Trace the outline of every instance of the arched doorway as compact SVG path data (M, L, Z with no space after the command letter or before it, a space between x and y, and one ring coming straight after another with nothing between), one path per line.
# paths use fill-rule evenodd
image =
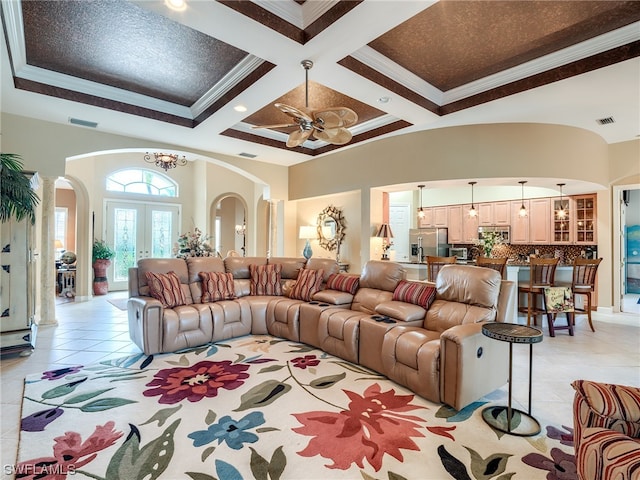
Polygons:
M214 231L212 235L214 243L214 248L224 257L236 253L242 256L246 256L248 252L247 241L248 230L247 213L247 209L244 200L236 194L225 194L218 199L214 204L212 210L212 219L211 223L214 227Z

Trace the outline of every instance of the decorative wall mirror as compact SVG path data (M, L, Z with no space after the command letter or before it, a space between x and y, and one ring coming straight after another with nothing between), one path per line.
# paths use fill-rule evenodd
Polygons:
M317 224L317 232L319 245L329 251L339 251L340 245L345 235L346 223L343 214L342 209L332 206L328 206L318 215Z

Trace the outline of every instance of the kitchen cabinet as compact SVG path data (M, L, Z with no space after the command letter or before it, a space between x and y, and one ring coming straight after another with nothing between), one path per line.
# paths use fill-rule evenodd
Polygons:
M417 228L428 228L433 227L433 208L423 208L422 210L425 215L421 218L418 214L417 223Z
M490 226L494 225L494 212L493 203L480 203L477 208L478 212L478 226Z
M574 237L575 244L582 244L591 245L596 243L597 235L596 228L597 222L596 211L596 194L589 195L573 196L572 198L574 206L574 225L575 239Z
M441 227L448 228L448 206L440 206L438 207L433 207L433 227Z
M466 214L468 217L466 206L459 205L448 206L448 222L447 226L448 230L448 243L452 244L465 243L465 238L463 230L463 218Z
M529 243L534 244L549 244L550 243L550 198L538 198L529 200Z
M510 202L506 201L502 202L493 202L493 217L494 225L501 225L506 226L510 225L511 218L510 217Z
M468 243L473 244L477 242L478 238L478 216L472 218L468 213L471 206L470 204L463 206L462 226L463 230L463 235L464 243Z
M571 244L573 241L574 228L572 227L573 203L569 197L563 197L562 202L559 197L551 199L551 209L550 213L551 221L551 238L553 244ZM558 213L562 207L564 215L559 217Z
M520 209L523 204L529 213L530 208L528 199L523 201L514 201L510 202L510 216L511 220L510 224L511 230L511 244L529 244L529 219L528 215L524 217L519 216Z

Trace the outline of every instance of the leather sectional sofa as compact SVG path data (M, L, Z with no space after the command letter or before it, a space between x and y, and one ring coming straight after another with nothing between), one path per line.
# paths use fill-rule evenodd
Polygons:
M312 345L334 355L377 371L432 402L448 404L458 410L506 383L508 376L508 348L506 343L490 339L481 333L482 322L505 321L514 283L502 280L498 272L486 268L463 265L448 265L440 271L436 284L405 281L406 273L401 264L385 261L369 261L359 275L339 274L337 262L329 259L276 257L193 257L186 259L142 259L129 273L128 321L131 339L146 354L170 352L249 334L267 334Z

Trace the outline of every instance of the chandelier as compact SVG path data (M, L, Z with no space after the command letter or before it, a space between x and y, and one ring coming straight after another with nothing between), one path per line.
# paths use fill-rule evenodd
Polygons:
M159 152L155 152L151 154L147 151L143 159L149 163L154 163L156 166L165 170L165 172L178 166L184 166L187 164L187 160L185 156L180 157L176 154L165 153Z

